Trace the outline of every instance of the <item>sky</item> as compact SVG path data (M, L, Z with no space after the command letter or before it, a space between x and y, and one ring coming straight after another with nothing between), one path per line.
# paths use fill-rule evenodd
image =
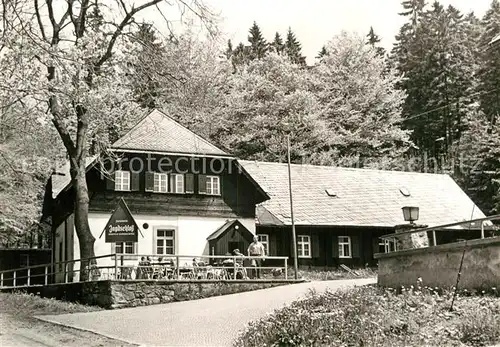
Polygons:
M401 11L400 0L205 0L206 4L222 17L222 21L219 27L235 45L240 42L247 42L248 31L255 20L258 24L267 40L272 40L277 30L283 37L290 26L302 44L303 52L309 64L314 63L314 58L323 45L343 30L355 32L364 35L368 33L370 26L374 27L375 32L382 38L381 45L386 48L391 49L396 34L404 22L404 18L397 14ZM451 4L466 13L474 11L477 16L482 17L490 6L491 0L440 0L441 4L447 6Z

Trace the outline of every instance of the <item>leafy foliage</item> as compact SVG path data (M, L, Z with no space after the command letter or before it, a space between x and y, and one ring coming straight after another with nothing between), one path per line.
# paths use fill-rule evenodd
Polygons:
M323 293L311 292L307 298L293 302L290 306L277 310L269 316L251 323L234 342L235 346L397 346L405 345L448 346L460 346L466 343L470 346L479 346L496 343L500 340L500 305L496 298L485 296L460 298L454 311L448 312L453 292L443 292L430 288L403 288L401 294L396 294L393 290L371 287L354 288L348 291L327 292Z

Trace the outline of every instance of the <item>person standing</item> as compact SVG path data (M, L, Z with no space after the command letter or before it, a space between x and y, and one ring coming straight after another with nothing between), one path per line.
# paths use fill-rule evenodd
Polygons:
M255 256L264 257L266 256L265 252L265 248L263 244L258 240L258 236L254 234L253 241L249 246L247 252L249 256ZM265 259L252 259L252 263L256 265L255 273L257 278L260 279L261 271L261 267L264 260Z

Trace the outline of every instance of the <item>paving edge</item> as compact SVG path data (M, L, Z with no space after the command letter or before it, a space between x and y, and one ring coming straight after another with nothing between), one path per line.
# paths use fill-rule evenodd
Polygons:
M60 326L71 329L73 329L81 331L88 332L114 340L132 345L139 347L147 347L147 345L133 341L132 341L118 337L113 335L96 332L95 330L88 328L83 328L66 324L46 318L43 317L45 316L34 316L32 317L43 322L54 324Z

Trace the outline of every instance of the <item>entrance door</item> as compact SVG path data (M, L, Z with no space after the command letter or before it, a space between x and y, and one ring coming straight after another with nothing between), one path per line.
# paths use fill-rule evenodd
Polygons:
M244 242L228 242L228 252L232 254L235 249L239 249L240 252L244 254L246 253L246 250L242 248L244 248Z

